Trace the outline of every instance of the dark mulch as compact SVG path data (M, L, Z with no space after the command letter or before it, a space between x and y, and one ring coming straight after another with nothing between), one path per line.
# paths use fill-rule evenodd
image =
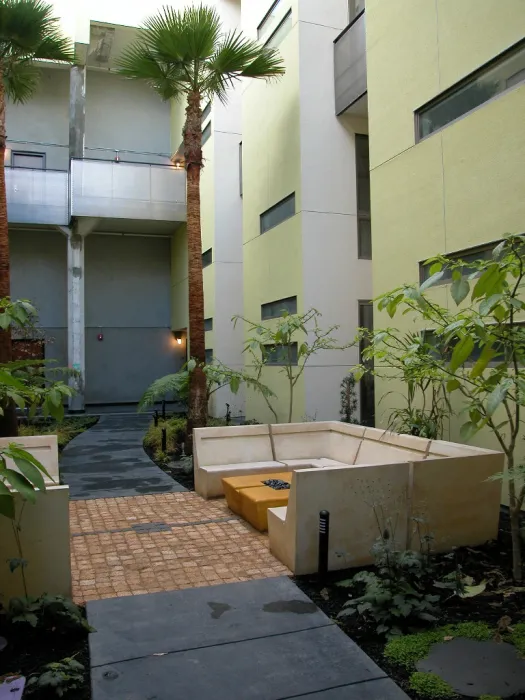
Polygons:
M7 623L5 616L0 613L0 635L6 638L8 642L7 646L0 654L0 677L8 675L24 675L27 679L33 674L42 672L42 667L46 664L59 661L67 657L74 657L76 661L84 665L84 685L82 689L73 690L64 697L71 698L75 700L91 700L91 693L89 671L90 666L88 640L85 632L61 634L58 630L53 632L36 629L25 623ZM37 700L47 700L58 696L36 690L28 696Z
M190 491L195 491L194 478L194 473L192 468L189 472L185 470L185 464L179 459L177 459L175 455L171 455L169 464L155 460L154 455L154 450L144 445L144 450L151 460L161 469L172 478Z
M509 616L513 624L525 621L525 587L515 586L511 579L511 552L507 513L502 512L498 540L477 548L463 548L457 551L456 560L462 567L464 574L472 576L477 583L483 580L488 581L486 592L470 599L462 599L445 595L441 607L440 625L468 621L483 621L496 628L499 620L504 616ZM358 615L337 620L337 624L349 636L387 673L415 700L423 700L407 688L409 672L389 663L383 656L385 640L375 632L376 624ZM294 577L294 581L328 616L335 619L350 595L348 589L338 587L335 583L352 577L356 572L356 568L330 573L323 582L315 576ZM454 569L454 562L439 555L436 561L439 578ZM525 695L514 696L514 700L525 700ZM416 632L426 628L414 628L406 631Z

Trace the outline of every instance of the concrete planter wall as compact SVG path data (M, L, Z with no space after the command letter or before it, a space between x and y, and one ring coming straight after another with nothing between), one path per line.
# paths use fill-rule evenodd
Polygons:
M11 442L21 446L42 462L54 480L46 479L46 493L38 494L35 504L26 503L21 524L21 537L23 554L28 563L25 573L29 595L36 596L46 593L71 596L70 530L69 525L69 487L59 485L58 453L56 436L47 435L0 439L0 446L5 446ZM10 572L6 560L18 557L17 549L11 522L6 518L0 516L0 592L5 603L10 597L24 595L20 571ZM16 498L17 515L23 503L17 493Z
M269 509L268 520L271 551L296 574L312 573L317 570L319 510L327 509L330 513L329 568L333 570L372 563L371 548L379 534L376 513L380 511L383 521L390 519L396 523L396 539L401 547L420 548L414 517L423 519L420 530L433 536L433 548L437 551L450 551L454 546L478 545L497 536L501 488L499 483L486 481L488 477L504 469L504 455L499 452L442 441L436 441L336 422L203 429L195 431L196 488L203 496L218 495L218 483L223 476L289 471L293 473L288 507Z

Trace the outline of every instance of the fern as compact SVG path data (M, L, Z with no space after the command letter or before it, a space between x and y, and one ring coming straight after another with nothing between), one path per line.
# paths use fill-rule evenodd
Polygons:
M142 411L153 405L157 402L163 400L170 394L176 394L179 399L183 401L187 401L189 390L189 373L187 369L181 369L178 373L167 375L156 380L148 387L141 399L138 406L138 410Z

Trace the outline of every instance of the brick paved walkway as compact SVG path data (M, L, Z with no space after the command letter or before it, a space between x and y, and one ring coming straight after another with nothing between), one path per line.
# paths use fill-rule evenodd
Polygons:
M73 575L73 597L78 602L106 598L195 587L276 576L290 573L268 550L268 539L229 511L224 500L206 501L193 492L104 499L79 500L70 502L72 571Z

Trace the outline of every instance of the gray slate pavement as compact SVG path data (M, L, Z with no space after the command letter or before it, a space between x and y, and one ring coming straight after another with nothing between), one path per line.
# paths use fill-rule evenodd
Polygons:
M284 700L288 698L311 698L317 700L407 700L407 696L388 678L384 672L286 577L87 602L88 622L98 630L90 635L93 700L125 699L130 700L172 700L179 697L185 700Z
M183 491L187 490L166 474L151 461L143 450L143 438L150 420L150 415L102 415L97 424L74 439L65 449L61 456L60 463L61 476L64 482L70 486L70 499L108 498Z

